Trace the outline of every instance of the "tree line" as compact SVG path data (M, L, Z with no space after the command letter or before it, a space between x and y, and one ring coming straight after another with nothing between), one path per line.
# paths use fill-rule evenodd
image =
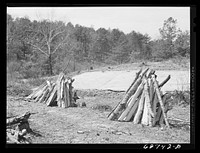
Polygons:
M62 71L71 72L76 71L88 66L92 66L104 64L120 64L140 61L145 60L160 61L169 59L177 56L189 58L190 52L190 35L189 31L182 31L176 27L177 21L171 17L164 21L163 26L159 29L160 35L160 39L152 40L148 34L144 34L134 31L127 34L118 29L110 29L100 28L95 30L91 27L85 27L77 24L74 26L71 22L65 23L62 21L49 21L51 20L32 21L26 17L18 18L14 19L11 15L7 14L7 71L16 75L22 78L26 78L44 76L57 74Z

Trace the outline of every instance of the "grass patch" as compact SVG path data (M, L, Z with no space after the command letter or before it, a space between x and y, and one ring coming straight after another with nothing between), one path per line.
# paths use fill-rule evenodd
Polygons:
M100 104L98 104L94 106L93 105L92 109L102 111L102 112L107 111L111 111L112 109L112 107L108 105Z
M7 84L7 93L8 95L17 96L25 96L29 95L32 91L30 86L24 83L20 82L10 82L8 83Z

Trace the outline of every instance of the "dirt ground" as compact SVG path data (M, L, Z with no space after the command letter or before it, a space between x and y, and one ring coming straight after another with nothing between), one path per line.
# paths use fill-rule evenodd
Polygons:
M117 143L124 144L159 143L190 143L190 125L184 123L191 123L190 122L190 105L184 106L175 105L167 114L168 115L171 128L167 129L158 127L147 127L140 124L136 125L131 122L121 122L108 120L107 116L111 111L122 99L125 93L126 92L117 92L106 90L92 90L78 89L77 93L80 98L77 102L85 102L87 107L72 107L64 109L57 107L48 107L44 104L25 101L23 97L15 96L7 93L7 117L12 116L19 115L29 111L32 113L29 120L32 131L29 135L30 139L33 144L105 144L113 144ZM149 68L153 68L157 71L162 70L182 70L189 74L189 69L187 65L181 66L172 64L171 62L167 63L155 63L147 63ZM137 72L141 68L139 64L127 64L129 65L116 66L115 68L111 67L107 67L99 69L95 69L94 71L120 71L124 70L128 71L137 70ZM186 121L183 123L172 119L174 118ZM87 83L87 79L86 81L81 83ZM72 74L70 75L74 76L76 75ZM164 77L166 78L168 74ZM98 81L94 79L94 81Z
M7 113L12 112L12 115L18 115L23 113L29 110L32 114L29 120L30 126L32 128L33 132L29 134L32 143L47 144L51 143L60 144L107 144L120 143L125 144L129 143L133 144L140 143L190 143L190 126L181 124L182 123L176 123L171 120L169 122L172 128L170 129L163 129L159 127L149 127L143 126L139 124L135 125L131 122L125 122L111 121L106 118L110 112L123 97L124 93L123 92L119 93L108 91L78 91L78 95L82 98L77 102L83 101L86 103L86 107L72 107L65 109L57 107L48 107L44 104L25 101L23 98L17 97L7 96ZM168 112L168 117L175 117L186 121L190 121L190 117L189 112L190 106L184 107L177 106Z

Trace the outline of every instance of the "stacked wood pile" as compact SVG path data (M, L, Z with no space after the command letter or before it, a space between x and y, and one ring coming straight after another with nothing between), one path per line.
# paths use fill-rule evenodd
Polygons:
M31 114L30 112L27 112L23 114L15 117L9 118L7 119L6 123L7 127L6 131L7 135L7 143L14 143L18 144L23 143L30 143L29 139L26 136L27 133L31 132L31 130L28 122L28 118L29 118Z
M34 100L34 102L43 103L47 105L48 106L53 106L57 105L59 107L65 108L70 107L75 105L73 98L73 89L72 84L74 81L74 79L67 77L64 76L64 73L60 73L56 81L54 82L52 82L48 81L48 80L36 89L26 98L29 100Z
M161 126L165 125L169 128L169 124L167 118L167 112L170 108L169 105L170 95L166 93L167 94L163 94L161 91L161 87L170 79L170 74L160 85L156 79L155 71L153 70L149 70L149 68L147 68L143 72L141 68L140 71L136 73L136 76L133 82L128 89L123 99L111 112L108 116L108 119L112 120L123 121L131 121L135 124L141 124L149 126L161 125ZM148 70L150 72L147 74Z

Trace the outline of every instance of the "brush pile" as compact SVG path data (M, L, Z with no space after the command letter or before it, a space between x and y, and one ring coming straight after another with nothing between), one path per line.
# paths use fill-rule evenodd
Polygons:
M8 144L12 143L17 144L29 144L30 142L30 141L27 136L27 133L31 132L33 130L31 130L29 125L28 118L29 118L31 114L30 112L27 112L23 114L15 117L9 118L7 119L6 123L7 127L6 131L7 137L7 142Z
M34 100L34 102L43 103L47 105L48 106L56 106L64 108L71 107L75 105L73 98L73 89L72 84L74 81L74 79L67 77L64 76L64 73L60 73L56 81L54 82L47 81L40 86L31 93L26 99L30 100Z
M154 126L158 125L162 126L165 124L169 128L169 124L167 118L167 111L171 109L169 105L170 95L166 93L167 94L162 94L161 89L161 88L170 78L170 74L160 85L156 79L155 71L154 70L150 70L148 68L142 72L142 69L137 73L135 78L133 82L128 89L124 97L120 103L114 108L108 116L108 119L112 120L123 121L127 122L131 121L135 124L142 124L148 126ZM148 69L149 73L147 75Z

